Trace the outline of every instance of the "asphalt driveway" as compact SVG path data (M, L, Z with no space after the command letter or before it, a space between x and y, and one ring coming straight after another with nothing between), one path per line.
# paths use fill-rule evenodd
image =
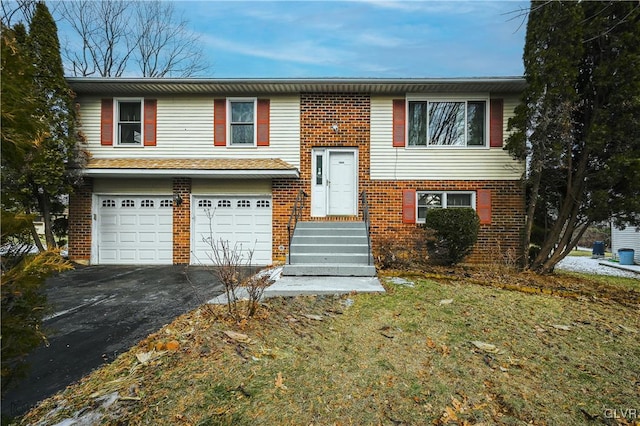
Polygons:
M148 335L170 322L176 317L191 310L222 293L224 289L215 276L204 267L179 266L79 266L75 269L46 280L46 291L51 311L46 317L44 327L50 346L41 345L29 356L30 374L6 394L2 401L2 413L14 416L22 414L39 401L59 391L101 365L110 362Z

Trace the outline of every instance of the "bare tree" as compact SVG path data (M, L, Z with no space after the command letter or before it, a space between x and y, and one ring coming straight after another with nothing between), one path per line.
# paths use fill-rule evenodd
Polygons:
M68 23L80 39L78 44L74 43L68 44L64 49L63 56L70 65L72 74L76 76L87 76L98 75L102 77L120 77L124 72L134 49L137 35L131 32L129 16L132 3L119 0L112 1L88 2L64 2L60 3L59 13Z
M2 15L1 19L3 24L8 28L19 22L27 23L30 22L35 11L36 0L18 0L14 1L0 1L0 8Z
M188 28L188 22L182 16L176 17L173 3L156 1L150 2L140 2L136 7L137 26L140 30L138 41L136 48L137 52L136 57L142 75L146 77L163 77L169 75L179 77L186 77L197 73L207 68L203 61L203 52L198 40Z
M207 69L199 39L188 27L188 22L175 14L174 5L169 2L154 1L144 2L128 2L121 0L84 2L77 1L60 3L58 13L73 29L74 33L63 52L70 73L75 76L119 77L127 73L140 75L144 77L163 77L168 76L189 77Z

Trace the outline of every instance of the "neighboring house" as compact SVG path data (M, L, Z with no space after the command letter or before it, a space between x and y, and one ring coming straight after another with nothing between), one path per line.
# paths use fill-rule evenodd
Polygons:
M634 261L636 264L640 264L640 227L631 226L627 226L623 229L618 228L612 224L611 229L611 243L613 256L618 257L618 250L626 248L634 250Z
M254 263L265 264L285 260L288 250L287 226L296 197L301 189L309 195L301 221L355 221L363 219L358 195L365 190L369 201L372 245L376 248L384 238L411 234L424 219L428 208L475 207L481 219L480 237L470 260L488 262L509 252L520 253L520 236L524 221L524 195L521 179L525 167L503 150L507 125L526 83L523 78L498 77L459 79L146 79L68 78L68 82L77 95L83 130L91 157L86 168L84 184L70 200L69 253L72 260L97 264L188 264L211 263L207 236L254 248Z

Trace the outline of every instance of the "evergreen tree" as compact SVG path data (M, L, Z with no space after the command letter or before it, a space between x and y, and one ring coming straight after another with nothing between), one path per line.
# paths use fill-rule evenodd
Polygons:
M56 248L53 230L53 215L61 213L64 208L62 197L70 192L79 178L80 167L83 163L83 156L78 144L80 137L76 127L76 115L73 105L73 95L64 78L56 25L45 4L37 3L30 26L30 30L22 48L26 53L26 57L35 71L30 87L33 91L34 107L31 113L31 118L44 127L44 131L27 152L22 163L15 164L4 179L5 189L13 194L16 201L21 203L27 213L38 212L42 215L45 226L45 237L48 248Z
M2 394L26 369L24 359L31 350L40 344L44 337L41 327L46 301L42 288L45 278L53 273L71 268L71 264L65 261L54 251L43 251L34 256L29 254L31 237L35 231L33 227L34 215L24 215L25 205L30 206L29 195L20 190L19 183L23 173L31 167L29 163L43 145L49 133L49 126L35 115L38 105L34 83L36 74L34 65L26 50L27 33L23 25L18 25L12 29L2 26L0 39L1 83L2 94L1 119L2 208L1 215L2 231L0 235L0 244L4 250L1 260L2 278L0 282L1 316L1 382Z
M552 272L556 264L570 252L587 228L595 222L612 219L618 223L640 224L640 99L640 5L629 2L533 2L530 10L524 55L525 74L528 84L523 100L509 126L515 131L508 140L507 149L517 158L527 160L528 210L524 242L526 247L532 244L539 248L531 257L528 267L540 273Z

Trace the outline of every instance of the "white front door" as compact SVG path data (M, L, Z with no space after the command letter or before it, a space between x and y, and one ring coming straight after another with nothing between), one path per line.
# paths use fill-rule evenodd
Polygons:
M357 149L313 149L312 156L312 166L313 170L312 177L311 212L313 217L323 217L329 215L357 215Z

